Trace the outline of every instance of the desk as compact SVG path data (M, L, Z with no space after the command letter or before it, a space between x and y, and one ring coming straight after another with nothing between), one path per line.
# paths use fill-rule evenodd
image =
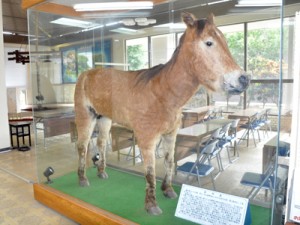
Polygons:
M261 113L265 110L253 109L244 109L246 110L241 110L237 111L232 114L228 115L228 119L235 119L248 120L248 121L254 116L258 113Z
M233 121L230 119L213 119L215 120L210 120L200 124L196 124L189 127L183 128L178 131L177 136L175 150L175 155L174 160L175 164L175 168L177 168L177 161L178 161L193 154L194 153L189 150L193 149L197 149L199 146L201 142L202 138L206 137L213 133L214 131L223 126L226 124L230 123Z
M52 112L38 112L34 113L35 125L35 129L37 130L41 130L43 131L43 135L44 147L46 146L46 138L47 138L64 134L70 133L70 123L75 120L75 116L74 113L70 112L58 112L54 111Z
M112 151L118 151L118 161L120 161L120 155L123 154L119 151L122 149L127 148L129 147L132 148L132 151L133 165L135 165L136 153L135 148L136 142L134 132L131 130L130 129L118 124L113 124L111 128L112 147ZM128 157L128 154L124 154L127 155Z
M265 144L263 148L262 157L262 173L263 171L263 174L270 164L270 163L274 163L274 157L276 154L277 144L277 140L278 136L276 135L267 142ZM289 165L289 157L279 156L278 157L278 164Z
M188 109L184 109L182 112L183 116L182 121L182 126L183 128L189 126L190 126L203 119L206 113L210 110L214 109L214 106L205 106L201 107Z
M20 137L22 137L23 144L25 144L25 138L27 135L29 142L29 146L31 146L31 137L30 128L31 122L11 122L9 123L10 131L11 145L13 148L17 148L20 150L21 150L19 140ZM17 147L14 146L13 140L13 136L16 136L17 143Z

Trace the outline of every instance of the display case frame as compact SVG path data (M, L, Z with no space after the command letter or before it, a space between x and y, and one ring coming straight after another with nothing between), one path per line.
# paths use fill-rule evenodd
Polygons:
M48 155L43 156L43 152L47 146L44 135L44 146L36 145L38 158L43 163L38 165L39 182L34 185L34 195L35 199L51 208L81 224L133 224L133 222L82 201L78 200L55 189L48 185L43 184L44 178L42 174L45 165L53 163L47 160ZM82 14L75 11L72 7L64 5L58 1L23 1L22 8L28 9L29 25L29 33L39 38L40 32L47 33L48 27L42 28L45 21L40 19L46 19L50 16L55 15L61 15L72 18L82 18ZM32 106L39 105L40 102L36 102L34 98L36 92L39 88L35 87L35 80L40 80L36 76L48 66L41 66L34 63L35 55L42 50L46 44L57 46L53 48L55 52L74 48L82 38L83 45L88 45L93 38L92 36L86 36L80 33L79 37L71 43L66 40L60 43L52 40L49 38L40 42L34 41L32 37L30 41L31 49L31 71L33 84L32 85L32 95L33 97ZM117 51L116 49L125 47L124 45L114 46L117 41L111 38L112 34L107 37L100 37L99 40L112 42L111 62L103 62L110 67L115 66L120 68L126 70L126 56L116 56ZM157 17L165 22L178 22L176 15L182 10L173 8L176 3L170 2L163 7L169 12ZM54 90L55 95L63 96L72 93L74 87L63 87L63 84L69 82L63 82L57 85L49 84ZM73 108L65 107L59 114L59 118L62 116L74 116ZM218 7L211 7L208 8L215 12L217 19L223 16ZM281 10L282 4L275 9L277 18L281 18ZM43 117L37 117L42 114L37 110L33 110L35 118L45 118ZM67 172L71 172L76 170L73 164L68 167ZM165 0L155 0L154 4L164 4ZM60 101L54 102L48 101L55 106L62 105ZM170 27L162 32L172 32L174 29ZM96 34L105 36L107 34L103 31ZM40 143L41 139L37 137L35 142ZM72 102L64 102L63 105L68 104L72 105ZM35 119L35 126L41 121ZM143 37L142 33L133 37ZM131 169L121 168L127 172ZM233 23L234 19L229 19L229 22ZM154 31L155 35L162 31ZM72 99L71 95L65 98ZM73 148L73 143L68 147ZM191 11L195 11L191 5ZM92 65L98 65L94 61ZM228 8L233 7L232 3ZM58 177L64 174L57 174ZM119 65L120 60L123 65ZM46 84L42 80L42 85ZM97 45L95 41L93 45ZM47 127L42 128L47 130ZM137 157L134 154L134 159ZM178 32L183 30L176 30ZM63 56L61 60L63 61Z

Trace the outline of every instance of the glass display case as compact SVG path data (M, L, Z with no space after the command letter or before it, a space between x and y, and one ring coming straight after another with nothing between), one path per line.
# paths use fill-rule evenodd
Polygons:
M288 166L288 139L290 130L292 83L290 52L293 46L293 16L300 6L290 4L282 5L281 1L262 1L258 5L255 1L177 0L171 1L155 0L139 6L142 1L124 1L110 5L113 1L73 1L51 0L28 6L31 87L27 94L32 99L31 104L34 116L35 146L39 183L34 186L36 199L81 224L194 224L190 221L174 216L178 200L173 191L179 196L182 183L211 191L249 200L249 210L245 224L281 224L284 213L284 202L275 197L285 196L285 184ZM252 79L246 92L238 93L211 92L205 82L220 67L229 65L228 59L219 60L220 49L224 47L223 39L227 41L230 52L240 68L250 74ZM201 148L214 132L237 119L241 122L230 133L237 132L237 139L223 148L219 143L219 152L200 162L213 168L212 174L198 177L180 170L186 162L194 162L202 156ZM166 77L173 76L172 81L176 88L170 87L171 83L161 84L153 93L165 93L158 102L151 102L152 96L141 100L140 94L148 90L148 86L141 86L138 93L127 77L134 75L136 85L151 83L153 89L160 73L168 70ZM158 120L143 120L142 114L164 118L159 123L162 128L172 116L173 130L165 130L162 140L159 131L149 145L141 133L152 135L153 124ZM179 92L179 87L187 82L186 77L180 78L179 74L186 74L198 67L199 59L206 71L190 83L199 84L196 89ZM164 157L165 150L170 144L176 121L181 121L182 125L178 127L177 139L175 144L174 165ZM145 200L145 184L150 193L155 183L149 176L156 175L156 199L160 208L155 208L155 197L148 193ZM224 213L209 204L204 208L212 208L209 218ZM214 22L219 29L205 34L207 24ZM246 180L250 172L250 177L260 176L266 182L261 184L256 180ZM86 10L84 3L106 3L98 8L97 4ZM214 56L207 52L199 56L198 51L202 54L205 47L217 52ZM174 96L174 105L164 101L165 96ZM164 115L154 115L157 107L164 108ZM253 118L261 123L256 129L250 124ZM84 146L87 146L86 163L83 164ZM249 197L251 186L259 189ZM131 3L128 8L117 8L124 3ZM172 177L173 189L169 189L169 176ZM110 124L109 115L113 115L111 130L107 128ZM104 126L100 127L87 120L97 121ZM176 57L186 50L190 52L182 57ZM147 208L147 203L154 205L154 210ZM102 155L97 144L106 150ZM180 70L174 71L172 67L180 65ZM242 135L249 141L249 145L241 139ZM175 106L180 119L172 111ZM149 216L149 214L160 214L162 209L161 216ZM91 140L85 140L82 136L89 136ZM107 164L106 174L102 169ZM196 19L207 19L196 23ZM189 26L190 33L184 34ZM106 102L101 102L106 94ZM198 215L207 213L201 210ZM133 114L136 119L129 120ZM161 184L164 192L159 191ZM105 154L106 162L102 161ZM90 124L86 126L82 121Z

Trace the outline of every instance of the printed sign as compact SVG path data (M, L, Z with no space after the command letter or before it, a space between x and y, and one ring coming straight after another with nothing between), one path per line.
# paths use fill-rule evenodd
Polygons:
M248 204L248 199L240 197L218 192L200 188L183 184L175 214L175 216L184 219L197 223L204 225L213 225L217 224L228 225L244 225Z

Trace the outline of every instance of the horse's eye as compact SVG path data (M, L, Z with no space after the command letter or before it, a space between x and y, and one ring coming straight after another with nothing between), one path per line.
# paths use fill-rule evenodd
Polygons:
M209 41L208 42L207 40L206 45L209 47L213 45L213 42Z

